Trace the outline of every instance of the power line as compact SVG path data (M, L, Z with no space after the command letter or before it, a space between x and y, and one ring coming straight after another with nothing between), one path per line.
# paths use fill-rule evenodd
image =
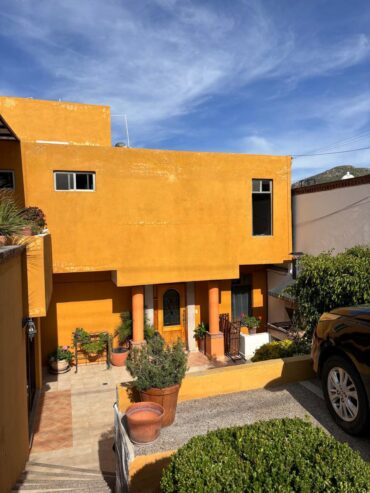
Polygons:
M348 138L342 139L326 146L321 147L311 151L307 151L311 154L311 153L328 152L334 149L339 146L341 146L345 144L353 143L360 140L370 134L370 133L369 129L365 131Z
M309 154L302 154L292 155L292 158L305 157L309 157L320 156L336 154L346 153L358 151L366 150L370 149L370 146L366 146L368 147L356 148L358 149L353 149L338 151L327 152L323 153Z

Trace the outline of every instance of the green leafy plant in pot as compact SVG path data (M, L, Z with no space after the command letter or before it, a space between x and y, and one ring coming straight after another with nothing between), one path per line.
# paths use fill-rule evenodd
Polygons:
M250 335L253 335L257 333L257 329L259 328L260 324L260 320L253 316L243 315L241 319L241 324L246 327L247 327Z
M184 346L180 340L172 345L166 345L160 334L156 334L142 348L134 348L130 353L127 360L126 365L130 373L135 379L134 386L139 391L141 400L158 403L164 407L164 414L162 426L168 426L172 424L175 418L179 389L187 369L187 356L184 350Z
M49 359L49 368L52 373L64 373L69 371L71 363L73 359L73 355L68 346L58 346L54 352L50 354Z
M111 351L111 363L115 366L124 366L128 355L129 347L129 341L132 336L132 321L130 312L122 312L120 315L121 321L120 325L115 330L114 336L118 341L118 347L113 347Z
M208 329L207 325L202 322L195 328L194 333L194 338L196 339L198 346L199 351L204 353L205 351L205 340Z
M106 347L107 343L109 344L109 334L105 332L100 332L97 338L93 338L88 332L81 328L77 328L75 331L74 336L79 344L82 351L87 355L88 359L92 361L96 360Z

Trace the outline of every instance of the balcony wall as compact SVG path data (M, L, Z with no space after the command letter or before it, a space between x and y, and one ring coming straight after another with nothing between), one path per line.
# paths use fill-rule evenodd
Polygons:
M46 316L51 299L53 283L52 282L52 265L51 238L50 234L44 234L31 237L27 243L26 264L26 276L27 282L26 284L28 305L26 308L27 315L30 317L42 317Z

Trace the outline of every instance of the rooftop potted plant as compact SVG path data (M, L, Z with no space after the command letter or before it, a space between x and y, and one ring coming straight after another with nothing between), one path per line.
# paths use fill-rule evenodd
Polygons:
M253 316L249 316L243 314L241 318L241 324L246 327L248 328L249 335L252 335L256 334L258 327L259 329L260 324L260 320Z
M22 211L17 204L12 193L8 190L0 190L0 246L10 243L12 237L21 235L23 228L27 225L21 214Z
M27 207L22 210L21 215L24 221L27 225L23 230L23 234L32 235L40 234L44 232L46 225L46 220L45 215L41 209L37 207Z
M157 403L163 406L164 410L164 414L162 426L168 426L172 424L175 418L176 409L179 389L187 369L187 356L184 351L184 347L180 340L171 346L167 346L160 335L156 334L142 348L134 348L130 353L127 360L126 365L130 373L135 379L134 385L140 393L140 397L142 401L148 401Z
M72 362L73 356L72 352L70 351L68 346L58 346L56 350L49 356L49 366L52 373L64 373L69 371L71 362Z
M204 353L205 349L205 339L207 331L208 330L206 324L205 325L203 321L195 328L194 333L194 338L196 339L198 346L199 351Z

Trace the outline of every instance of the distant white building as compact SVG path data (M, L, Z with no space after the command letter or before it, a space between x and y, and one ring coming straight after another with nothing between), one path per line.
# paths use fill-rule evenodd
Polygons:
M353 175L345 176L337 181L300 187L292 190L292 211L293 251L316 255L324 251L333 250L335 254L357 245L370 245L370 175L348 179ZM285 328L289 323L293 305L291 301L284 296L284 288L293 282L291 264L276 266L271 266L268 271L268 322L274 336L278 335L276 331L281 327Z

